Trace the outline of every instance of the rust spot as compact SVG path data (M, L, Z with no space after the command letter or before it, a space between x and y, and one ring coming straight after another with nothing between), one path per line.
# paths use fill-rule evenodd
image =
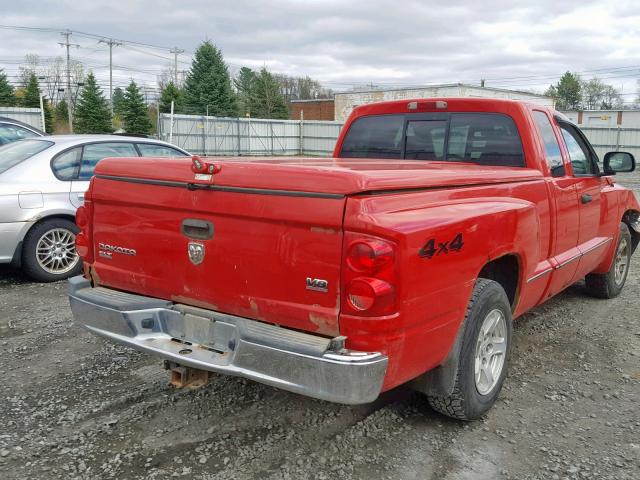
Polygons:
M101 283L99 275L96 270L92 267L89 267L89 274L91 278L92 284L95 287L99 286Z
M169 299L174 302L192 306L200 307L205 309L217 311L218 310L218 306L214 304L182 296L178 295L174 295Z
M257 315L259 314L259 308L257 304L254 299L249 299L249 302L251 310Z
M332 319L318 314L314 312L310 312L308 317L310 322L317 327L315 331L318 333L325 334L329 335L334 333L335 329L333 325L331 325Z
M179 366L175 366L171 368L171 378L170 383L177 388L187 388L194 389L202 387L208 382L210 372L189 367Z

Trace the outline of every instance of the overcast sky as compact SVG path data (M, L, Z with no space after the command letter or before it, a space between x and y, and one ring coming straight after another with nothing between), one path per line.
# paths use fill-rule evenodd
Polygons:
M364 84L399 87L421 84L461 82L477 83L485 77L489 86L541 91L566 70L581 72L588 78L595 75L623 90L625 101L633 101L640 72L640 0L596 1L574 0L467 0L458 2L393 0L365 1L304 0L292 1L201 1L131 0L127 1L77 0L38 1L28 0L0 0L1 24L44 28L67 29L161 46L183 48L179 69L189 69L190 55L203 39L210 39L222 50L232 72L243 65L258 67L265 65L273 71L297 75L309 75L336 90ZM19 31L0 28L0 66L10 75L17 75L19 61L29 52L48 57L63 55L60 35L53 31ZM124 83L132 77L143 84L154 85L157 73L169 66L172 56L168 51L133 45L114 48L114 63L126 68L115 70L116 83ZM81 46L72 50L72 56L85 62L96 74L101 83L107 80L108 49L93 39L72 35L72 42Z

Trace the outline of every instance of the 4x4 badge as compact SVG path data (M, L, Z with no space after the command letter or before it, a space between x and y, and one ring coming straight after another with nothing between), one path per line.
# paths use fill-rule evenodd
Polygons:
M188 253L190 261L195 265L199 265L203 262L205 254L205 247L203 244L194 242L189 242L188 247Z

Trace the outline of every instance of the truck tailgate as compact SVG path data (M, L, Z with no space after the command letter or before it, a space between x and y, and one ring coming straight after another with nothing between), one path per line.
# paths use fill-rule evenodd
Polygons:
M91 192L93 251L92 276L95 284L263 321L296 329L333 336L338 334L338 326L343 213L345 199L343 195L247 188L187 184L168 171L164 177L155 170L152 178L114 176L103 166L93 181Z

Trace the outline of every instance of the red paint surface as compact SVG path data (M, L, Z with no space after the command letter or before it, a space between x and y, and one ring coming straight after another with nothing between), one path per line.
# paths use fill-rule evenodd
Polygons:
M315 198L229 191L190 190L180 187L139 184L95 178L86 199L93 250L86 254L95 279L105 286L190 304L328 336L346 335L348 348L384 352L390 358L384 389L401 384L440 364L446 358L460 326L476 278L487 261L512 254L519 264L519 283L513 315L517 317L595 269L606 272L611 262L623 212L640 208L632 193L603 177L574 178L565 146L562 150L567 176L552 179L545 160L543 146L530 113L533 107L553 115L552 111L513 101L469 99L445 99L449 112L500 112L512 117L520 132L528 168L491 167L460 163L393 160L269 158L205 159L221 169L208 180L194 180L190 160L108 159L100 162L95 172L99 175L249 188L337 194L341 198ZM393 246L393 269L375 276L394 284L394 311L382 316L360 315L344 303L346 285L355 276L346 265L347 247L360 238L380 238ZM214 223L214 238L197 242L205 245L205 261L197 266L188 261L188 240L180 231L181 221L189 217ZM465 245L458 251L423 259L418 253L428 240L449 241L461 233ZM408 100L358 107L347 122L343 134L358 115L407 113ZM98 256L97 242L135 249L137 256L114 255L111 261ZM328 292L309 291L306 287L306 277L328 280ZM532 277L579 255L579 259L528 282ZM587 191L595 200L584 207L578 197ZM611 242L590 249L610 237ZM341 138L336 144L336 156L341 148ZM558 138L563 138L554 122Z

